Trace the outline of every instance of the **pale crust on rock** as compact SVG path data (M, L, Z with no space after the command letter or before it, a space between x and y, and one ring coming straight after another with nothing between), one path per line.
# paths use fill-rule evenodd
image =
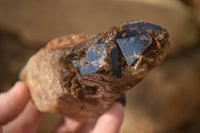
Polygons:
M57 71L55 71L56 67L56 61L62 56L61 52L63 52L57 49L59 49L68 46L72 46L88 40L92 37L88 35L78 34L72 34L70 35L69 35L57 38L48 43L46 47L42 48L41 48L39 52L32 56L20 74L20 79L26 82L26 83L29 88L32 100L37 107L40 111L47 112L58 113L57 108L55 107L59 106L57 100L59 97L63 92L61 84L59 75Z

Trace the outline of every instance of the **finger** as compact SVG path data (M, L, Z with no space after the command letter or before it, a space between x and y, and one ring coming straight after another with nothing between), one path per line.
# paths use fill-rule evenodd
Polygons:
M63 118L62 120L53 132L56 133L68 133L77 132L77 131L80 127L82 124L82 123L72 119L67 118Z
M79 129L78 131L77 129L78 133L92 133L93 130L96 123L96 121L94 122L89 122L82 124L80 128Z
M8 92L0 94L0 125L4 125L8 122L12 120L23 110L26 105L29 98L29 95L28 90L26 86L23 82L17 82Z
M101 116L100 117L97 122L95 127L93 131L93 133L118 133L120 129L123 119L124 113L124 109L122 105L122 104L116 102L116 103L113 104L112 107Z
M40 123L42 113L38 111L34 105L33 105L31 101L29 101L26 107L22 113L14 120L8 124L3 127L3 132L8 133L36 133L39 125L39 121Z
M88 133L92 131L94 128L94 133L103 133L101 132L108 133L115 133L119 132L120 127L123 120L124 109L123 108L122 104L118 103L114 103L110 109L99 118L99 121L98 119L96 126L95 126L95 124L96 122L86 123L81 123L71 119L67 118L63 119L62 121L56 129L55 131L54 129L54 133L72 133L77 132L84 133ZM112 125L109 124L113 123L112 124Z
M54 133L89 133L93 128L95 124L95 122L81 122L71 119L67 118L63 118L63 119L55 129L53 132Z

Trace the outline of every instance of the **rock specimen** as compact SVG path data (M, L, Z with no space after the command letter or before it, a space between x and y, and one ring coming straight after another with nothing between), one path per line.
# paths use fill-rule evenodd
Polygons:
M65 37L58 38L49 43L46 47L43 48L30 59L20 74L20 79L25 81L30 90L30 93L33 101L39 110L45 112L58 113L80 121L92 121L97 119L99 115L106 111L116 99L122 95L127 90L134 86L146 76L150 71L154 67L162 62L168 51L169 47L168 35L167 31L159 26L144 22L135 20L124 23L117 27L115 26L106 32L99 34L91 39L89 36L80 34L78 35L69 35Z

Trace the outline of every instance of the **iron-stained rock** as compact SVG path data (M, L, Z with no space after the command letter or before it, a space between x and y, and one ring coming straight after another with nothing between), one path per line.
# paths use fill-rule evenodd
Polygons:
M150 71L153 68L162 62L167 53L169 48L168 35L167 31L159 26L140 21L128 21L130 22L123 23L117 27L115 26L106 32L99 34L92 39L88 36L80 34L78 35L69 35L65 37L58 38L49 43L46 47L43 48L30 59L20 74L20 78L25 81L30 90L31 96L33 101L39 110L46 112L58 113L81 121L92 121L97 119L99 115L106 111L116 99L122 95L127 90L134 86L146 76Z

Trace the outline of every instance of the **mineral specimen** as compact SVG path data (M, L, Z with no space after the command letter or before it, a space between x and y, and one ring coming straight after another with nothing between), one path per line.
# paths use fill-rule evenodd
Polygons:
M126 91L134 86L146 76L150 71L153 68L162 62L168 51L169 47L168 35L167 31L159 26L145 22L133 20L122 24L117 27L115 26L106 32L99 34L91 39L91 37L83 34L75 35L69 35L65 37L61 37L54 40L48 44L32 57L25 66L20 75L20 79L26 82L27 86L29 87L32 100L39 110L45 112L58 113L80 121L91 121L95 120L110 107L112 103Z

